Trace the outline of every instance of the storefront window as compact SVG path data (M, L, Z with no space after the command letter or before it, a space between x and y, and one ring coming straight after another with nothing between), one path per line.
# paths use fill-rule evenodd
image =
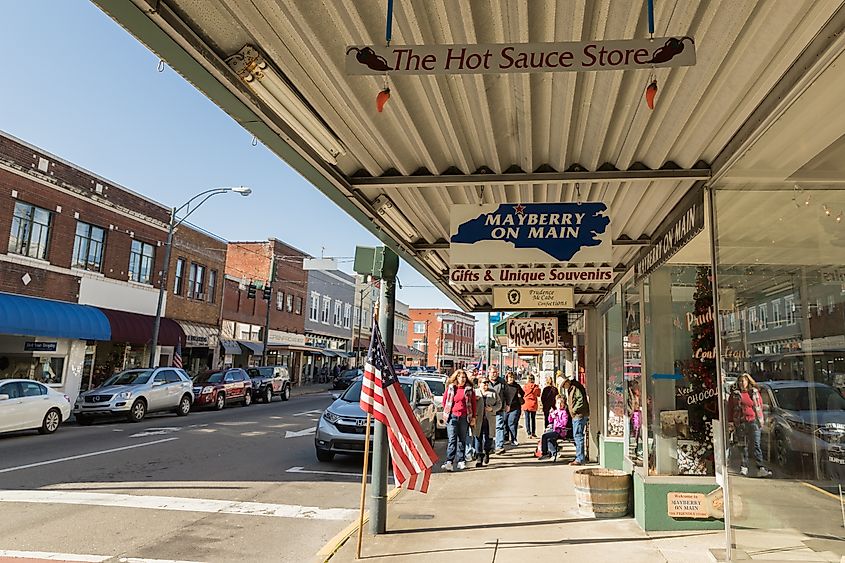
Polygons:
M64 380L64 357L20 355L9 354L0 356L0 379L32 379L50 385L61 385Z
M639 285L629 281L623 289L624 302L623 337L622 345L623 351L623 382L625 406L625 433L627 437L627 454L633 465L642 466L643 457L641 386L642 368L641 341L640 302Z
M724 397L723 408L729 428L726 443L727 476L732 510L732 541L740 552L754 553L764 549L775 559L793 556L810 559L816 550L841 554L842 519L840 489L845 483L845 263L845 191L828 187L812 189L791 183L787 186L754 185L754 191L728 187L714 191L718 238L716 242ZM745 322L724 323L724 317L748 310ZM750 225L746 219L752 213L765 218ZM777 530L778 535L759 532Z
M624 437L625 419L625 401L623 367L622 316L622 305L617 299L605 314L605 341L606 353L605 366L607 389L607 421L606 436L620 438Z

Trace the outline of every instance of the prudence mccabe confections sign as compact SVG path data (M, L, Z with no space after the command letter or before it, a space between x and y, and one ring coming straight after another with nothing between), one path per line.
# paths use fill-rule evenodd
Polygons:
M559 347L558 336L558 320L555 316L547 318L508 318L507 327L508 348L555 348Z
M693 38L684 36L648 39L547 43L426 45L372 46L358 45L346 47L346 71L347 75L398 74L456 74L597 71L689 66L696 64L695 42Z
M562 287L493 287L493 308L498 310L570 309L574 307L574 289L570 286Z
M610 218L606 215L607 207L601 202L564 203L518 203L514 204L454 205L451 209L450 259L452 264L552 263L574 262L583 263L607 263L611 258Z

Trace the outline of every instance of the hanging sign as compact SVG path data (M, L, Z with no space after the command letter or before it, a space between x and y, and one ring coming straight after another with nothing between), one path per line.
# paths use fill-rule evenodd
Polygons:
M507 347L512 348L558 348L558 320L555 316L547 318L508 318L507 323L507 334L508 340Z
M691 200L679 215L671 222L660 229L652 244L640 253L635 265L635 282L646 276L665 263L694 237L704 229L704 214L703 191L692 192Z
M480 286L513 285L554 285L595 284L606 285L613 281L614 277L613 267L568 268L550 267L546 268L451 268L450 273L450 285L476 285Z
M24 351L35 352L53 352L57 351L57 342L40 342L28 341L24 343Z
M456 205L451 207L451 220L450 261L454 264L544 263L581 262L603 263L611 261L610 218L606 216L607 206L601 202L566 203L518 204Z
M438 45L350 46L346 48L346 73L350 75L397 74L458 74L556 72L619 70L690 66L696 63L694 38L684 36L647 39L576 42Z
M532 310L541 309L570 309L574 307L574 289L570 286L564 287L493 287L493 308L500 309Z

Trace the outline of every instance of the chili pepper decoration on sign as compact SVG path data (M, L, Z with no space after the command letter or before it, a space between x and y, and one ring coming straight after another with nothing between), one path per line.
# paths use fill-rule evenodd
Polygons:
M377 106L377 110L380 114L383 110L384 106L390 97L390 88L385 88L377 94L376 104Z
M362 49L354 47L349 47L347 50L347 55L352 51L356 51L356 59L359 63L367 66L371 69L377 71L387 71L392 70L385 58L379 55L370 47L366 47Z
M694 44L694 40L690 37L686 36L679 39L677 38L669 38L664 45L655 51L650 61L647 61L651 64L661 64L669 61L677 55L683 52L684 48L683 40L689 40L691 44Z
M657 82L655 78L647 87L645 94L646 101L648 106L650 110L654 110L654 103L656 94L658 90Z

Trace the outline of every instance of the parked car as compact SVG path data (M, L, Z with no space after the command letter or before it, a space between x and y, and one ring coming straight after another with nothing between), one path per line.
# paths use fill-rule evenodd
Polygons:
M252 405L252 381L247 372L240 368L231 368L220 370L210 370L195 377L193 383L193 390L195 397L194 405L198 407L212 406L217 410L222 410L227 405L233 403L240 403L244 406Z
M315 437L316 456L319 461L326 462L331 461L337 453L354 454L363 453L366 427L366 415L360 407L362 380L356 381L326 409L318 422ZM436 424L436 417L433 397L427 384L422 379L402 376L398 378L403 391L408 399L415 415L421 426L424 434L433 446L435 440Z
M332 382L332 389L345 389L351 386L355 379L363 375L363 369L358 368L342 371Z
M253 400L262 400L266 403L271 403L273 396L278 396L284 401L289 400L291 395L291 383L287 367L283 366L264 366L247 369L247 373L252 381L252 390Z
M436 413L436 430L440 436L446 435L446 419L444 415L442 403L445 392L445 387L446 377L439 374L434 374L427 373L423 374L419 374L419 378L426 382L432 394Z
M769 458L782 468L789 469L798 456L811 456L818 452L821 464L829 476L845 477L845 400L835 388L824 384L801 381L768 381L760 384L761 396L764 406L765 422L762 429L761 443Z
M6 432L36 429L42 434L49 434L55 432L64 420L69 419L71 412L71 406L69 397L50 388L39 382L26 379L13 379L9 380L0 380L0 432Z
M184 370L171 367L162 367L151 369L130 369L114 375L105 381L101 387L80 394L72 410L79 425L90 425L95 417L124 416L131 422L141 422L149 412L172 411L182 417L189 413L194 397L191 380Z

